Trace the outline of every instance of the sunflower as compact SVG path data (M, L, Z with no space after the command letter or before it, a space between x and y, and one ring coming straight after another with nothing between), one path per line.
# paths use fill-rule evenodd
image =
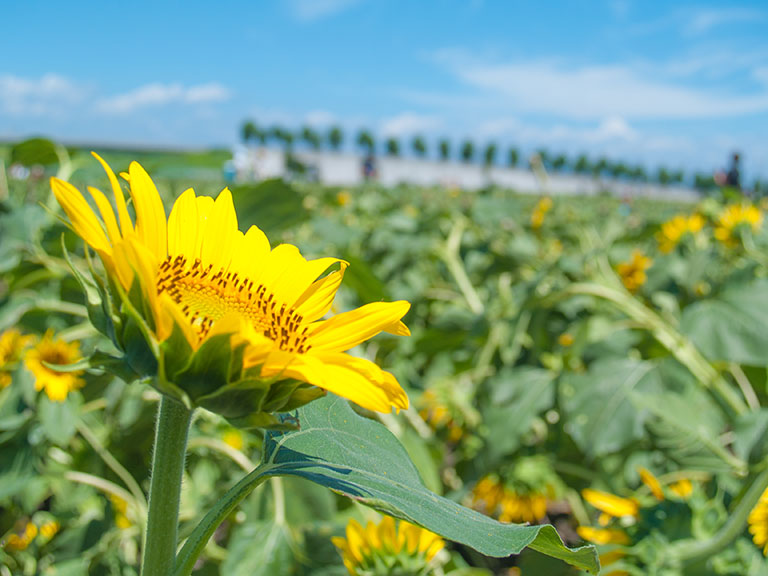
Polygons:
M11 533L3 543L3 547L8 551L22 551L28 548L30 544L34 541L38 534L38 528L33 522L27 522L19 533Z
M0 390L11 384L11 373L20 359L23 351L34 342L34 336L28 335L23 335L18 329L9 329L0 334Z
M353 518L346 526L346 538L335 537L331 540L341 553L344 564L351 576L397 574L411 574L415 576L423 574L431 574L433 559L444 547L444 541L437 535L421 527L402 521L396 522L390 517L384 517L378 525L368 521L365 528Z
M704 218L699 214L695 214L688 216L680 214L668 221L663 223L657 237L659 244L659 248L662 253L670 253L684 237L687 234L694 235L701 231L704 225Z
M714 233L715 238L720 241L723 245L732 247L736 245L739 237L739 231L743 229L750 229L754 233L760 229L763 219L763 215L759 208L750 204L733 204L724 208L719 217L717 223Z
M370 361L345 353L380 332L409 335L407 327L400 321L411 305L405 301L373 303L323 320L330 309L348 263L336 258L305 259L296 247L285 243L272 248L264 233L256 225L241 233L230 190L224 189L216 199L187 190L175 202L168 218L154 183L144 169L134 161L123 176L128 181L136 221L133 225L119 182L110 167L97 154L112 186L117 215L105 194L94 188L87 188L101 216L100 220L80 192L67 182L52 178L53 193L69 218L76 233L97 252L126 309L133 310L140 319L139 331L156 363L156 385L165 394L184 394L196 401L194 386L204 387L208 397L236 379L248 379L251 392L270 383L287 381L307 383L347 398L365 408L384 412L408 406L408 399L395 377ZM205 349L205 354L227 354L222 371L203 370L212 363L207 356L198 362L183 359ZM280 405L294 407L313 398L306 393L294 402ZM128 353L125 330L119 344Z
M647 280L646 270L652 265L653 261L650 257L646 256L641 250L634 250L629 261L620 263L617 267L617 271L624 286L631 292L636 292Z
M547 496L542 492L530 489L526 490L512 488L503 484L499 478L494 475L490 475L482 478L474 487L471 494L471 507L488 515L496 517L499 521L507 523L536 523L545 518L547 510Z
M748 518L749 531L752 535L753 541L756 545L762 549L764 556L768 556L768 490L764 491L755 507L751 511Z
M78 342L67 343L55 337L50 329L37 344L27 352L24 361L25 367L35 376L35 387L37 391L44 390L50 401L63 402L69 393L80 388L84 385L80 370L61 372L46 366L46 364L59 365L67 365L77 363L81 358Z

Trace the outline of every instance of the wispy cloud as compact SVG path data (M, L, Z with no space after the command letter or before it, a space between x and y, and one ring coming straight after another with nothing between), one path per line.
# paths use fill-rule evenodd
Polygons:
M52 74L48 74L38 78L28 78L12 75L6 75L0 76L0 113L11 116L36 116L55 115L64 113L66 108L84 99L88 93L88 89L63 76Z
M479 96L495 99L497 106L519 112L551 114L558 117L574 119L601 119L607 117L618 117L628 119L712 118L747 115L768 110L768 91L764 88L752 94L725 93L719 89L694 88L664 77L664 66L651 67L628 64L598 64L576 65L557 60L537 60L490 62L456 51L437 53L436 60L466 86L475 90Z
M332 113L326 110L313 110L306 114L304 121L309 125L318 128L323 128L339 122L338 118Z
M439 118L431 115L426 115L409 112L405 112L394 116L386 118L380 123L380 130L381 134L388 137L401 137L407 135L425 132L431 132L440 128L443 123Z
M129 92L106 98L98 102L97 109L103 113L126 114L142 108L162 106L175 103L192 104L197 104L219 102L227 100L231 97L230 91L223 85L216 83L210 83L187 87L176 83L172 84L154 83L139 87Z
M294 17L299 20L306 22L318 20L344 11L360 3L361 0L292 0L291 5L291 10Z
M735 8L715 9L707 9L695 10L691 13L687 14L686 22L683 29L686 34L694 36L702 35L710 32L713 28L727 24L743 22L753 22L756 20L761 20L765 18L765 13L759 10L733 7Z

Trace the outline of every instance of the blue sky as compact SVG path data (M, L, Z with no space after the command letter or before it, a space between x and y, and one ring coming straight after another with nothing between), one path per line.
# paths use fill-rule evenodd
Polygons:
M706 171L726 166L731 149L743 152L747 177L768 174L768 7L763 2L673 2L631 0L523 2L508 0L335 0L136 2L8 2L0 26L0 139L42 134L67 141L193 147L236 144L242 119L251 118L261 125L343 125L348 139L362 126L382 137L396 136L407 142L418 132L433 141L442 136L531 150L541 147L571 155L583 152L654 166Z

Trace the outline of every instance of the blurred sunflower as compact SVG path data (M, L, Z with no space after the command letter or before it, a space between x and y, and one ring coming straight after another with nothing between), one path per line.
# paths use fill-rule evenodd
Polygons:
M583 498L590 504L601 512L598 523L602 526L607 526L613 518L636 518L639 511L639 505L636 500L624 498L606 492L590 489L583 489L582 494Z
M764 556L768 556L768 490L764 491L755 507L751 511L748 518L749 531L752 535L753 542L763 550Z
M441 537L421 527L402 521L396 522L390 517L384 517L378 525L368 522L365 528L353 518L346 526L346 538L336 536L331 540L341 553L343 562L351 576L383 576L393 574L406 574L414 576L433 574L435 557L444 547L444 542Z
M459 442L464 435L464 430L454 417L453 410L445 399L440 397L434 389L428 389L422 395L419 402L421 406L419 413L421 417L434 431L447 430L448 434L448 440L453 443Z
M545 196L538 201L531 215L531 224L532 228L537 229L541 228L547 214L551 209L553 205L551 197Z
M659 248L662 253L669 253L677 246L686 234L694 235L701 231L705 222L703 217L699 214L694 214L689 216L683 215L678 215L661 225L661 229L657 236L659 244Z
M28 548L30 544L34 541L38 534L38 528L33 522L27 522L19 532L14 532L7 537L3 543L3 548L9 551L22 551Z
M745 229L750 229L753 233L758 231L762 225L763 217L762 212L756 206L749 204L733 204L724 208L719 216L714 233L715 238L724 245L732 247L736 245L739 235L740 230Z
M11 384L11 375L10 373L21 358L23 351L34 342L35 337L31 335L23 335L18 329L9 329L0 334L0 390Z
M622 530L618 529L598 528L587 526L578 526L577 531L578 535L584 540L592 543L601 545L614 544L626 545L630 543L628 535ZM601 564L603 563L601 558Z
M68 343L55 337L50 329L37 344L26 353L24 360L25 367L32 373L35 379L35 389L39 391L43 389L50 400L56 402L63 402L69 393L80 388L84 385L84 380L80 377L84 371L78 370L67 372L61 372L47 366L44 364L61 365L67 365L75 363L82 359L78 341Z
M506 523L535 523L544 519L547 511L547 498L544 493L534 490L525 491L505 486L498 477L491 475L483 478L475 485L471 493L471 507Z
M635 249L629 261L620 263L617 267L617 271L622 282L629 292L636 292L647 280L646 270L652 265L653 261L650 257L646 256L641 250Z
M88 189L102 219L98 218L81 193L69 183L54 178L51 182L55 196L72 223L74 230L98 253L113 283L125 294L147 327L141 335L157 360L158 385L165 394L177 387L162 387L171 376L163 372L166 362L178 362L178 352L165 354L162 344L178 333L193 354L218 336L228 339L232 349L242 349L242 363L234 373L258 367L258 377L267 382L290 380L304 382L343 396L368 409L386 412L408 406L408 398L393 375L371 362L345 352L381 332L409 335L407 327L400 321L411 306L406 301L374 303L322 320L330 309L348 263L334 257L307 261L295 246L282 244L272 249L264 233L253 225L244 235L239 229L231 193L225 188L216 199L187 190L177 199L167 219L162 201L152 180L140 164L133 162L124 178L128 180L137 223L132 223L119 182L110 167L94 153L108 175L116 202L117 216L105 195L94 187ZM229 383L225 374L217 389ZM304 403L312 398L304 393ZM211 387L210 375L205 385Z
M641 466L638 470L639 475L642 482L651 492L656 499L660 501L664 501L664 493L660 482L649 470Z

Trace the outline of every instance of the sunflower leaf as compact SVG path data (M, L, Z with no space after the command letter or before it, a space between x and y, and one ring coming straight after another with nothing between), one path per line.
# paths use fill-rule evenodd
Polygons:
M597 573L599 565L594 547L588 546L575 549L567 549L551 525L529 526L500 523L429 491L423 484L416 469L399 441L381 424L357 415L344 400L329 394L326 398L315 401L298 411L299 430L282 433L269 432L265 439L263 466L269 467L268 475L284 475L302 477L329 488L388 514L422 526L446 538L471 547L488 556L503 557L520 552L527 547L562 560L589 572Z

